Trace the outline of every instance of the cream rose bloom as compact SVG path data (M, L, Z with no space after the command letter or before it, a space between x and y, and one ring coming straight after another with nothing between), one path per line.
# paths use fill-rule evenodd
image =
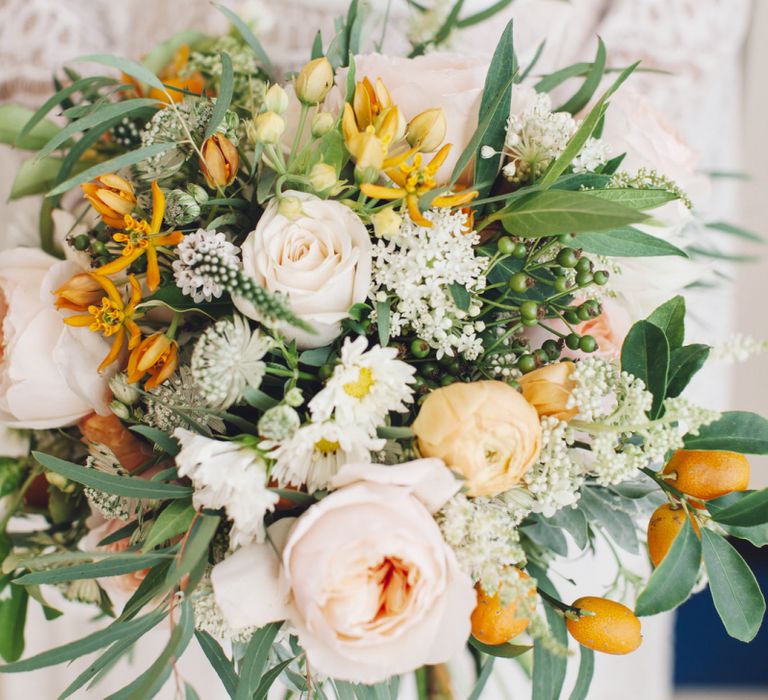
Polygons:
M413 427L422 456L442 459L446 465L464 476L469 496L493 496L508 490L518 483L537 458L541 445L541 428L537 412L518 391L502 381L481 381L469 383L458 382L431 392L422 405Z
M459 484L439 460L423 459L395 466L364 464L343 466L332 482L337 490L306 511L298 520L283 519L269 529L271 543L243 547L214 568L211 576L215 597L227 623L235 629L287 619L296 630L311 667L328 676L363 683L375 683L422 666L444 662L461 650L470 633L470 617L477 599L470 578L460 570L452 550L446 545L432 515L458 490Z
M352 305L365 300L371 281L371 242L366 228L354 212L340 202L320 199L314 195L295 191L286 191L285 196L298 198L302 211L293 221L280 213L278 200L271 201L255 228L241 245L244 272L253 277L270 292L285 295L292 311L314 328L315 334L287 325L280 331L290 339L295 339L301 349L320 347L333 341L341 332L341 323ZM257 320L260 316L253 305L241 298L235 298L234 303L243 314Z
M53 304L53 290L81 269L72 262L62 262L38 249L16 248L0 255L0 426L38 429L68 426L95 410L103 415L108 413L109 392L105 376L98 374L97 367L110 348L100 336L85 329L67 327Z

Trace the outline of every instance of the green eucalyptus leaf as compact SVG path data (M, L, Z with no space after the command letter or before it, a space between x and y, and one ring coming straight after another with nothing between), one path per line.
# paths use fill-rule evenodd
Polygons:
M214 134L224 118L232 100L234 79L233 68L231 58L225 51L220 52L222 67L222 73L220 79L218 93L210 119L205 130L204 139L207 139Z
M254 634L248 644L241 664L239 681L234 696L235 700L250 700L257 689L266 667L272 645L282 623L272 623L262 628Z
M567 659L547 648L539 638L534 643L532 690L532 700L559 700L565 679ZM545 613L553 638L563 646L567 646L568 641L565 623L563 617L553 610L550 605L544 605ZM526 569L537 582L539 588L551 596L559 599L559 594L546 575L545 571L533 564L529 563Z
M588 693L594 673L594 667L595 663L593 650L580 645L580 662L579 669L575 685L569 697L569 700L584 700L588 697Z
M99 561L71 566L56 568L51 570L31 572L16 578L14 583L28 585L53 584L77 580L103 578L121 575L150 568L167 555L152 554L142 555L127 555L111 557Z
M489 656L483 663L482 667L474 686L473 689L468 697L468 700L478 700L482 697L483 691L492 672L496 656Z
M572 114L576 114L586 107L589 102L598 88L605 72L606 60L606 50L604 42L598 36L598 45L596 57L584 81L575 94L559 107L554 110L556 112L568 112Z
M729 411L723 413L720 419L706 426L700 428L697 435L688 434L685 438L685 448L700 450L726 450L738 452L745 454L768 454L768 420L757 414L744 411Z
M576 234L574 241L574 245L589 253L613 257L641 257L674 256L687 257L687 253L673 244L630 226L622 226L617 228L601 231L588 231Z
M277 73L267 54L258 40L245 22L240 18L230 9L220 4L213 4L219 11L226 16L238 32L254 53L257 59L273 81L277 79Z
M176 536L187 532L195 517L196 511L190 499L180 499L172 502L161 512L153 524L142 547L142 551L150 553L156 546L160 545Z
M134 78L140 82L164 92L165 89L160 79L150 70L144 66L132 60L112 55L98 54L81 56L72 62L94 62L114 68ZM157 105L157 100L152 101Z
M0 105L0 142L8 145L27 150L38 150L58 133L60 127L48 120L41 120L35 123L33 128L21 135L25 125L29 123L34 114L29 108L14 104Z
M209 662L221 680L230 698L234 697L236 691L238 680L237 674L232 663L216 640L211 635L204 631L200 630L196 630L195 635Z
M143 425L133 425L128 429L152 441L157 447L170 456L176 456L180 450L180 446L177 440L173 437L154 427Z
M582 489L581 495L580 506L585 512L589 520L590 526L600 528L620 547L631 553L639 553L639 546L635 524L633 518L625 511L618 508L609 498L606 490L599 487L588 486Z

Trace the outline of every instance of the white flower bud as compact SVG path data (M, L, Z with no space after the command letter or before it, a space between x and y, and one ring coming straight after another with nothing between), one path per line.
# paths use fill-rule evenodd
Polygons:
M187 189L188 193L194 197L195 201L199 204L203 204L207 202L209 198L207 191L199 185L193 183L187 184Z
M264 100L264 104L267 110L282 115L286 110L288 106L289 100L288 96L284 89L279 85L273 84L266 92Z
M258 115L254 120L253 138L257 141L268 144L274 144L278 142L285 129L285 121L280 115L272 111L268 111Z
M316 163L312 168L309 174L309 180L311 186L316 193L321 193L329 190L337 184L338 180L336 171L334 167L325 163Z
M131 415L130 409L124 404L117 400L113 400L109 405L109 409L111 410L114 415L123 420L127 420L130 419Z
M304 403L304 398L303 391L298 387L294 387L289 390L285 393L284 399L285 403L294 408L300 406Z
M332 113L319 111L313 117L311 123L311 132L313 137L317 138L321 137L330 131L333 127L336 121Z
M374 226L376 236L389 240L398 234L403 220L401 216L395 211L393 207L387 207L372 215L371 220Z
M485 159L489 159L494 157L498 152L492 147L488 145L483 145L481 148L481 158Z
M115 399L123 404L130 406L139 401L140 397L140 393L137 384L128 384L126 373L118 373L109 380L109 385Z
M281 198L278 207L279 214L290 220L296 220L302 213L302 208L301 201L295 197L288 196Z
M333 85L334 78L332 66L326 57L320 57L309 62L300 71L295 80L295 89L298 99L306 105L316 105L323 101Z

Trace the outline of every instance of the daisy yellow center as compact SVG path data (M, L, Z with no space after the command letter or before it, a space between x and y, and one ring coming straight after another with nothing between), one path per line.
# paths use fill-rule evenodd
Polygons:
M361 399L367 395L375 383L371 369L367 367L362 367L359 371L358 379L352 382L348 382L343 385L344 392L353 398Z
M333 453L339 450L341 444L337 441L333 441L322 438L316 442L314 446L316 450L325 454Z
M93 321L90 326L90 330L94 332L101 332L107 337L112 335L117 332L122 325L125 319L125 313L119 306L106 297L102 299L101 307L93 305L88 308L88 312L93 316Z

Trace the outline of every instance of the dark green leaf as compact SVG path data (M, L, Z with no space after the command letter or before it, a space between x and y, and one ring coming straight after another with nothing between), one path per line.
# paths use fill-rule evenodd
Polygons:
M567 66L552 73L544 76L534 85L534 89L538 92L549 92L569 79L585 75L591 70L593 64L586 62L581 62Z
M262 391L251 387L246 387L243 392L243 399L250 405L262 411L265 411L277 405L279 402Z
M376 302L376 311L377 313L376 320L378 332L378 337L381 347L385 347L388 343L390 336L390 302L388 301Z
M457 283L452 283L448 286L453 299L459 309L466 311L469 309L471 297L465 286Z
M333 350L333 346L331 345L321 347L303 351L299 356L299 363L314 367L319 367L326 363L329 359Z
M710 353L710 347L702 344L693 344L673 349L670 358L670 369L666 397L677 397L682 393L692 378L705 365Z
M216 672L231 699L235 696L238 680L233 664L213 637L206 632L201 630L196 630L195 635L209 662Z
M177 455L180 450L179 442L173 437L154 427L143 425L135 425L128 428L132 431L148 439L167 454L172 457Z
M281 623L271 623L255 633L248 644L241 665L240 676L234 698L238 700L250 700L258 687L261 678L264 672L274 640L281 626Z
M665 558L652 574L636 602L635 614L639 616L653 615L676 608L688 599L697 580L701 564L702 551L701 542L692 525L689 517L685 517L685 524L675 538Z
M621 365L622 369L642 380L654 398L650 416L657 416L661 408L665 395L668 378L670 362L670 355L669 344L664 333L659 327L648 321L640 321L632 326L623 343L621 354Z
M479 700L481 696L493 669L495 658L494 656L489 656L484 662L473 689L468 697L468 700Z
M152 526L142 547L143 552L147 552L176 536L187 532L194 519L196 511L190 499L180 499L170 503L159 515Z
M254 700L266 700L270 689L277 680L283 671L291 664L294 659L290 658L279 663L265 673L262 677L254 696Z
M134 477L125 477L104 473L96 469L82 466L48 455L38 452L33 452L34 458L44 467L80 484L116 495L138 498L159 499L167 499L186 498L192 494L192 488L185 486L153 482Z
M166 587L171 587L177 584L198 565L207 563L209 546L215 534L221 519L220 516L201 513L193 525L191 532L187 539L180 559L169 570L166 579Z
M748 454L768 454L768 420L757 414L743 411L731 411L723 413L720 419L700 429L698 435L689 434L685 438L685 448L703 450L728 450Z
M721 524L746 527L762 525L768 522L768 488L740 494L738 498L728 498L724 504L720 498L707 501L707 509L714 520Z
M613 257L642 257L673 256L687 257L687 253L683 250L664 240L641 231L635 227L627 226L623 226L602 231L588 231L576 234L574 245L581 248L586 252Z
M146 631L166 616L166 611L157 610L141 618L122 623L115 623L74 642L69 642L63 645L36 655L27 659L9 664L0 667L0 673L15 673L35 670L72 660L103 648L116 641L132 634L138 629Z
M670 349L680 348L684 342L685 332L685 321L686 309L685 300L682 296L678 295L656 308L647 319L651 323L662 330L667 339Z
M69 581L116 576L149 568L156 564L164 555L153 554L135 555L126 556L112 556L100 561L72 566L62 567L45 571L32 572L19 577L14 581L19 584L29 585L52 584Z
M220 52L222 67L222 73L220 79L218 93L212 114L205 131L204 139L207 139L215 133L218 127L224 118L231 103L233 92L233 79L234 81L232 62L230 57L225 51Z
M594 652L590 649L580 645L580 661L579 670L575 685L568 700L586 700L594 673Z
M678 194L662 189L617 188L607 188L598 190L590 191L593 195L607 200L616 202L635 209L642 210L648 210L653 209L678 198Z
M533 647L529 645L514 645L509 643L505 643L497 645L491 645L481 642L474 637L470 637L469 644L478 650L485 654L501 658L514 658L530 651Z
M598 47L596 57L583 83L574 95L562 105L554 110L557 112L568 112L572 114L576 114L586 107L599 86L604 74L606 61L606 49L603 41L598 36Z
M532 700L559 700L565 678L567 662L566 658L548 649L538 638L534 643ZM566 647L568 642L565 622L562 617L549 606L545 604L544 609L551 632L556 641ZM559 594L546 575L545 571L529 562L527 568L532 577L536 579L539 588L555 598L559 598Z
M137 163L176 147L175 143L156 143L118 156L90 167L54 187L47 196L52 197L63 193L106 172L114 172L126 167Z
M589 486L582 489L580 505L587 515L591 526L600 528L619 546L629 552L634 553L639 552L639 546L635 524L632 517L626 512L616 507L611 501L607 500L607 495L603 489Z
M18 660L24 651L25 639L24 631L29 597L27 590L22 586L10 585L10 595L6 592L0 602L0 655L5 661L14 662Z
M478 122L482 122L488 114L495 97L505 85L502 106L511 104L512 83L508 82L509 76L515 76L518 70L513 41L513 23L510 19L501 35L486 76L478 118ZM490 121L484 139L475 153L474 170L474 183L489 181L491 184L495 179L499 169L501 153L507 131L508 109L496 109ZM499 152L491 158L485 159L480 157L480 148L484 145L488 145ZM479 196L484 197L490 189L490 184L480 190Z
M267 54L258 40L245 22L241 19L230 9L220 4L213 5L227 17L244 40L255 54L257 59L268 74L271 80L276 80L277 74Z
M760 628L765 610L765 601L753 573L740 555L724 538L709 530L702 529L702 539L704 560L714 604L729 635L744 642L749 642L755 637Z

